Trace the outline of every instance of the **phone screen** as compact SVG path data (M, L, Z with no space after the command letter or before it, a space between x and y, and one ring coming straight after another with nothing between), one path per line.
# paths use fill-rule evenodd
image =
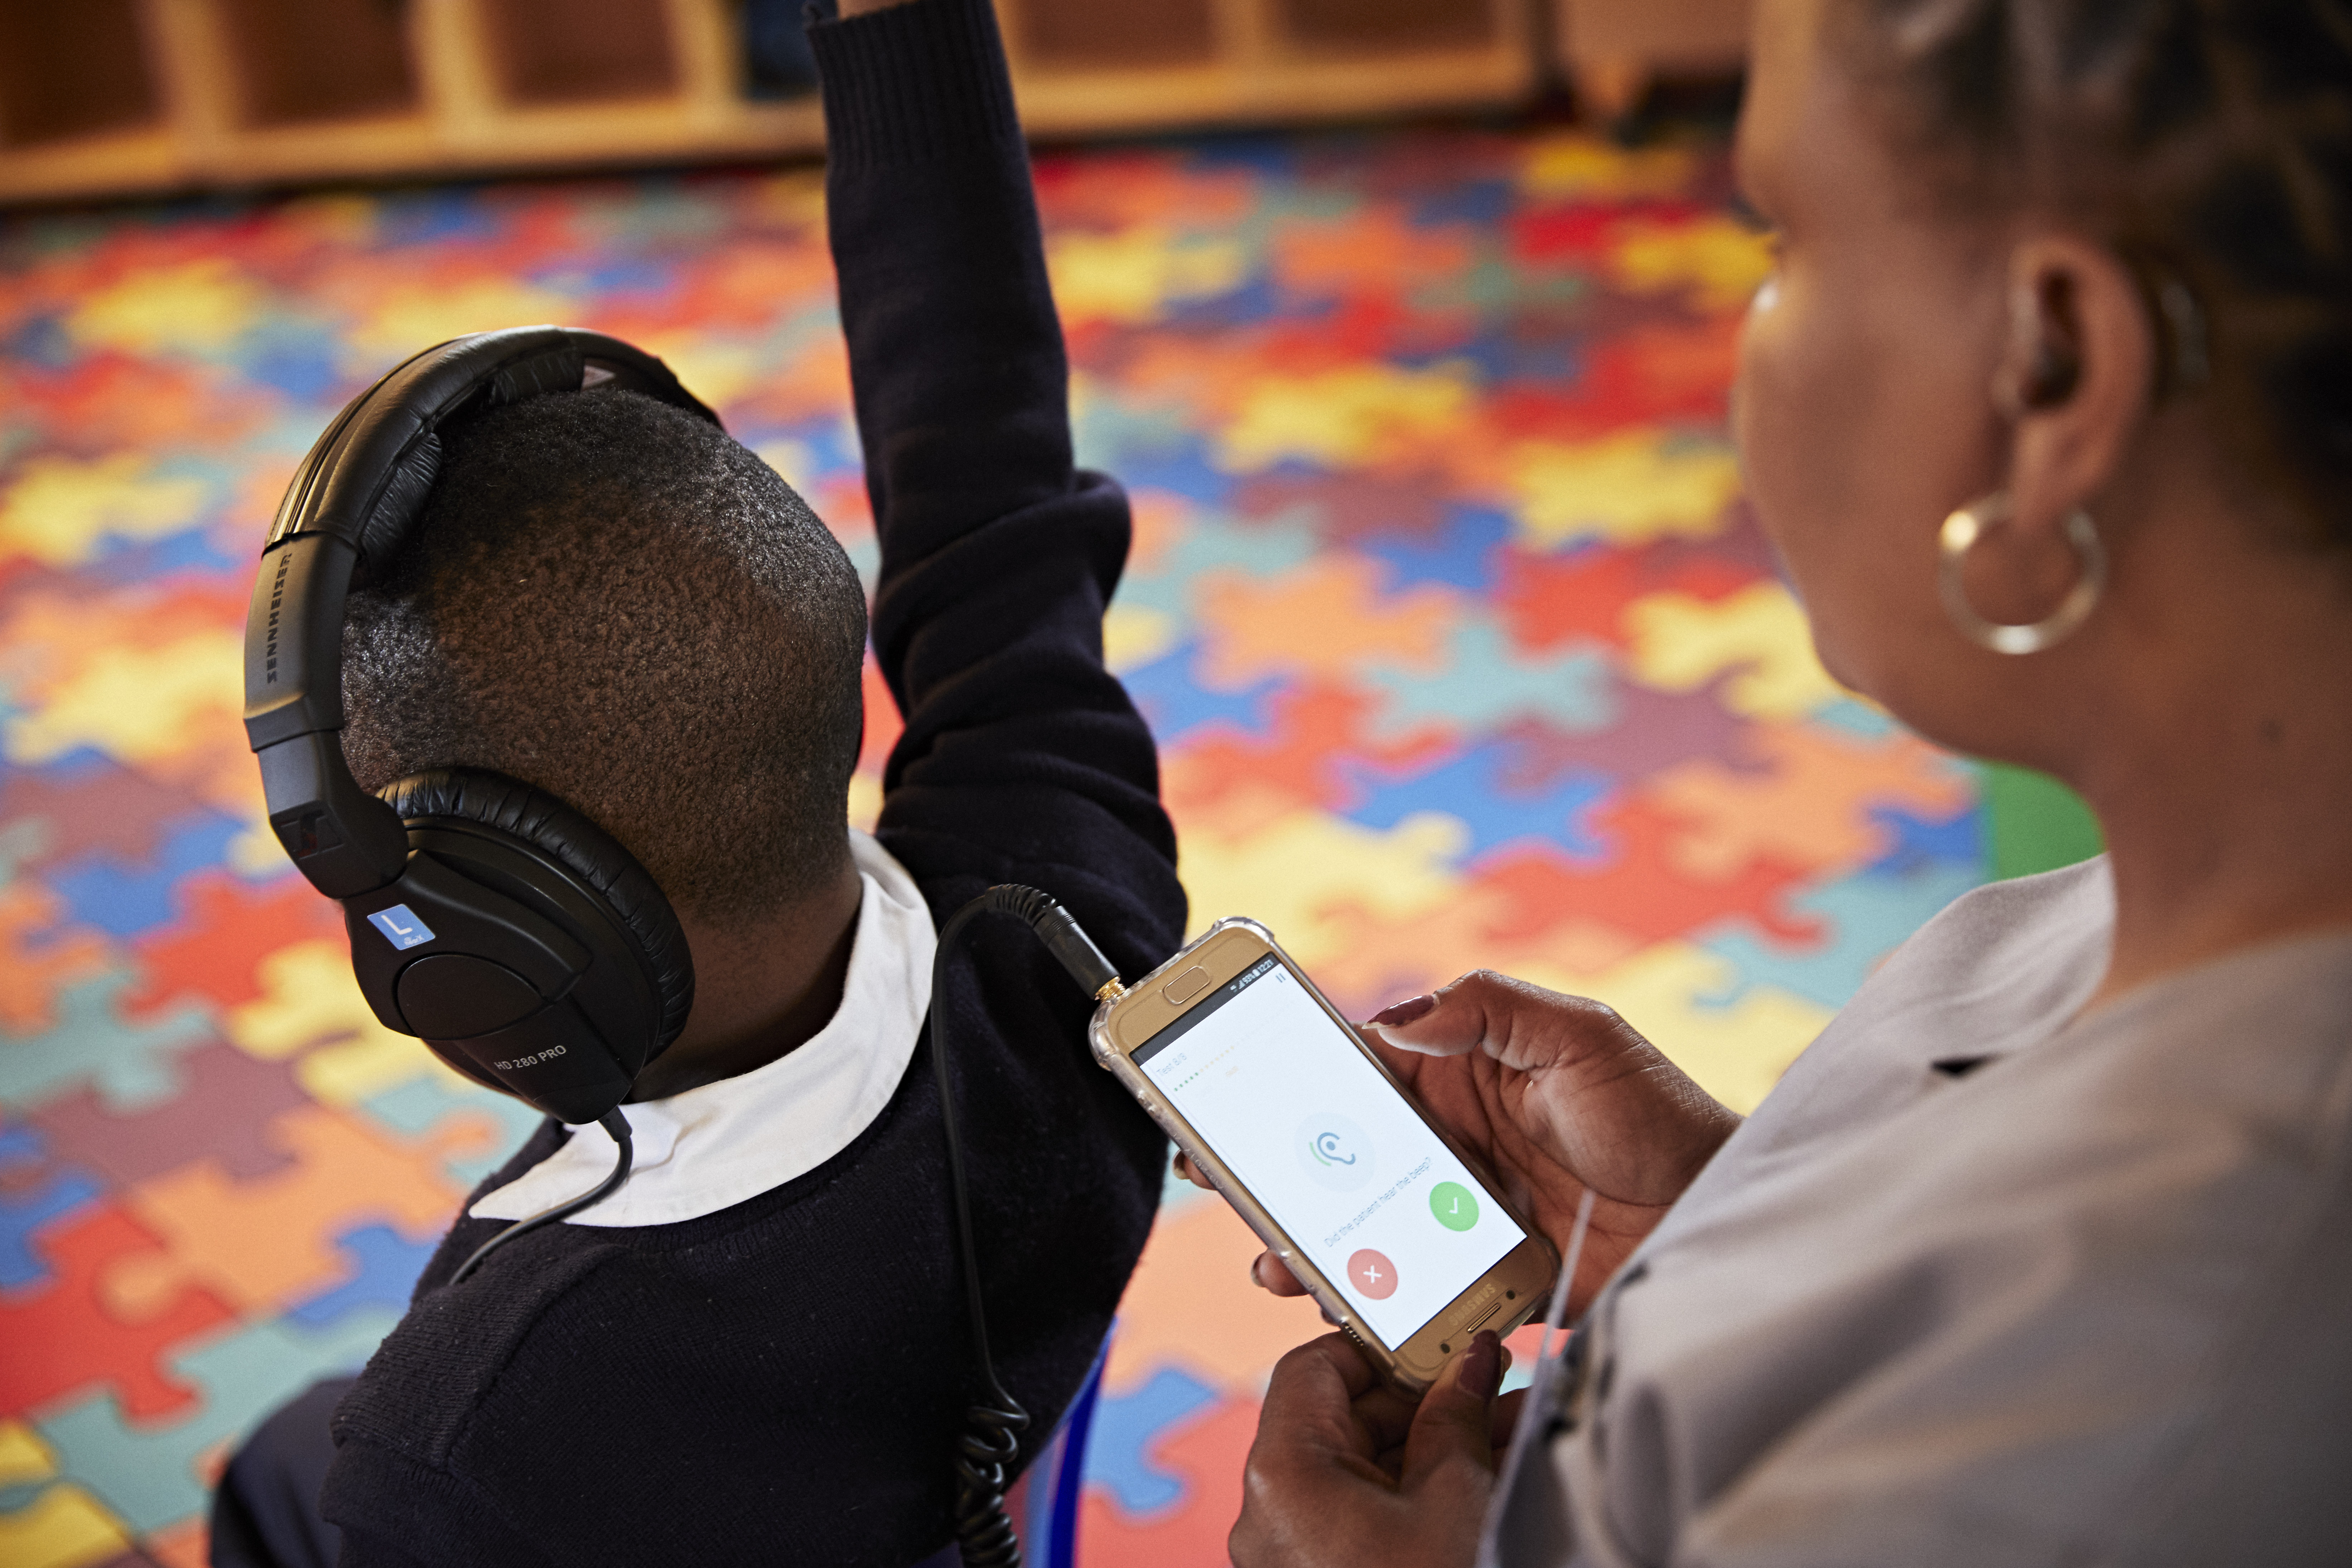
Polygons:
M1526 1238L1525 1234L1276 958L1260 959L1135 1050L1131 1058L1389 1348L1400 1346Z

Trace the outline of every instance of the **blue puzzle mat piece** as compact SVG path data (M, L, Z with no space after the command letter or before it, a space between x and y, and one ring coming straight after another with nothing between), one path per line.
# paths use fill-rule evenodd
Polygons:
M1181 441L1160 441L1119 454L1115 461L1080 450L1083 465L1116 472L1122 485L1131 491L1151 489L1173 492L1212 508L1223 503L1233 488L1234 479L1212 463L1201 440L1188 433ZM1099 436L1107 430L1115 430L1118 440L1147 440L1154 423L1147 413L1122 428L1098 423L1089 425L1088 433Z
M465 185L387 192L373 204L373 244L383 249L422 246L433 241L468 238L488 241L499 238L501 221L498 212Z
M1594 861L1609 856L1609 845L1592 831L1588 814L1612 794L1616 782L1604 775L1581 771L1570 773L1538 790L1507 790L1497 778L1514 756L1508 742L1496 741L1474 748L1433 768L1402 778L1372 782L1366 770L1354 770L1365 791L1360 803L1345 815L1366 826L1387 830L1415 812L1434 811L1452 815L1468 825L1472 839L1463 857L1465 862L1506 843L1539 839L1577 858Z
M1183 1500L1183 1481L1151 1464L1147 1447L1170 1426L1218 1402L1216 1390L1179 1370L1162 1366L1141 1386L1123 1395L1104 1394L1097 1406L1089 1434L1085 1472L1087 1481L1106 1486L1125 1512L1137 1517L1172 1509Z
M438 1246L438 1238L419 1242L408 1241L389 1226L375 1225L352 1229L337 1237L336 1245L354 1260L359 1269L354 1278L288 1310L286 1319L318 1330L331 1327L348 1313L365 1307L389 1308L396 1313L405 1311L417 1279Z
M1420 227L1460 223L1480 228L1494 225L1497 229L1521 199L1520 186L1513 180L1496 177L1465 177L1432 187L1416 184L1407 191L1408 221Z
M1936 864L1982 869L1986 859L1983 813L1972 805L1940 821L1923 818L1896 807L1874 807L1868 815L1890 835L1892 846L1871 868L1896 873L1917 870Z
M1516 384L1555 384L1572 382L1583 373L1578 342L1574 338L1533 336L1515 326L1486 332L1428 356L1433 361L1467 360L1484 383L1497 388ZM1524 291L1515 269L1490 262L1473 267L1460 277L1415 291L1415 305L1438 310L1453 304L1492 310L1510 304Z
M1202 687L1192 678L1200 646L1189 640L1169 654L1122 676L1122 682L1138 709L1162 741L1162 747L1213 722L1262 732L1269 727L1268 700L1285 688L1285 682L1271 677L1237 691L1223 692Z
M225 814L205 811L171 826L152 864L134 866L105 854L50 869L44 879L67 905L73 920L124 940L171 922L179 913L173 895L175 885L189 873L222 863L232 840L245 831L246 824Z
M1259 274L1220 294L1188 297L1167 302L1160 310L1160 324L1172 331L1212 331L1238 328L1287 315L1293 321L1314 315L1312 308L1303 308L1285 294L1273 279Z
M1453 507L1441 533L1434 540L1405 536L1365 538L1358 542L1358 550L1389 565L1391 589L1402 590L1422 583L1436 583L1483 595L1492 590L1497 550L1509 539L1513 525L1505 514L1486 508Z
M50 1275L50 1268L28 1245L32 1231L101 1196L102 1185L87 1173L72 1167L52 1168L37 1176L29 1174L46 1164L42 1138L31 1129L19 1127L0 1127L0 1290L15 1290L41 1282Z

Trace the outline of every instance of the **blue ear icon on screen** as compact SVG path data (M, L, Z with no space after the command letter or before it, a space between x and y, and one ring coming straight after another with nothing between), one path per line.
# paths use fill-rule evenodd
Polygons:
M1370 1181L1375 1163L1372 1144L1361 1128L1349 1118L1330 1112L1313 1113L1299 1125L1295 1144L1302 1168L1318 1184L1336 1190L1352 1190Z

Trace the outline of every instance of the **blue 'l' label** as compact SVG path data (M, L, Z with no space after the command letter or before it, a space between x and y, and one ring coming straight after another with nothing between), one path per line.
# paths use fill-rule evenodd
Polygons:
M367 918L385 937L396 950L404 951L435 940L435 933L404 904L395 904L383 910L370 914Z

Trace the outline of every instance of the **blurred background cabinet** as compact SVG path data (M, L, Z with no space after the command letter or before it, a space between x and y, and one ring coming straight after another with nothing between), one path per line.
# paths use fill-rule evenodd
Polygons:
M765 156L815 150L823 133L792 0L0 0L0 202L331 180ZM1531 98L1544 76L1529 0L999 0L1024 116L1033 132L1052 136L1512 105Z
M719 0L0 0L0 201L299 181L741 155L814 148L822 138L814 100L764 101L748 92L737 7Z
M1206 124L1296 121L1457 108L1510 106L1530 100L1541 81L1530 7L1520 0L998 0L1025 122L1045 135Z
M1557 62L1575 91L1580 110L1588 119L1602 123L1619 122L1633 112L1652 85L1662 77L1724 77L1740 72L1746 60L1751 0L1553 0L1552 24Z

